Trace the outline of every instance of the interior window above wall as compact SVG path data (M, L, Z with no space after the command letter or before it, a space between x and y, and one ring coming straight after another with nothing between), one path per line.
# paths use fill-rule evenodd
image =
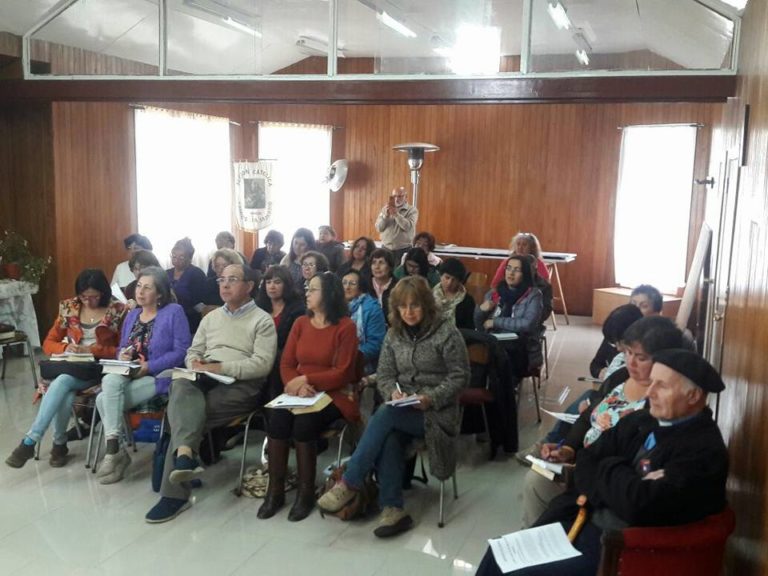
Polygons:
M623 129L616 208L614 246L616 282L621 286L632 287L642 284L650 284L665 292L674 292L685 283L686 262L697 126L688 125L679 126L659 125L655 126L630 126Z
M231 230L231 207L232 201L229 121L223 118L150 108L135 111L137 207L139 233L149 237L153 245L153 251L163 267L170 268L170 251L177 240L189 236L195 249L193 263L206 270L210 253L215 249L215 237L218 232Z
M308 228L316 237L318 226L330 223L329 188L324 179L328 171L331 155L332 126L261 122L258 128L258 147L260 160L274 160L272 195L274 219L271 226L260 231L260 237L264 237L267 231L274 229L282 233L286 241L285 252L289 247L290 239L298 227Z

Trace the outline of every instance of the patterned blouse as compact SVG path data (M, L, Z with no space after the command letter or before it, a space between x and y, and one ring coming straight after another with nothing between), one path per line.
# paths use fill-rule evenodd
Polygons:
M590 416L591 427L587 432L584 438L584 447L588 447L595 442L599 438L603 431L614 427L620 419L629 414L641 409L645 406L646 399L642 398L636 401L631 401L627 399L624 393L624 382L614 388L593 410ZM610 418L609 426L602 425L598 422Z
M129 335L128 341L133 348L132 357L133 360L138 360L140 354L147 362L149 359L149 343L151 339L152 331L155 319L154 318L148 322L143 322L137 318L133 326Z

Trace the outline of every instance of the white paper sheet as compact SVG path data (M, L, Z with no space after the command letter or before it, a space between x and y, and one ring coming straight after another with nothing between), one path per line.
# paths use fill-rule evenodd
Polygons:
M413 396L408 396L394 400L390 400L385 403L390 406L399 407L403 407L412 406L420 403L420 400L418 396L412 395Z
M266 407L275 408L291 408L310 407L317 403L325 394L325 392L320 392L315 395L310 397L302 397L289 395L284 393L274 399L266 405Z
M496 562L503 573L509 572L532 566L563 560L581 555L568 540L566 533L560 524L556 523L515 532L495 539L490 539L489 543Z
M539 458L537 458L529 454L526 457L527 460L543 469L552 471L556 474L562 474L564 464L560 463L549 462Z
M578 414L571 414L559 412L552 412L542 408L541 410L546 413L555 418L566 423L571 424L575 423L579 416Z
M123 304L126 304L128 300L123 291L117 283L113 283L111 287L112 295L119 301Z

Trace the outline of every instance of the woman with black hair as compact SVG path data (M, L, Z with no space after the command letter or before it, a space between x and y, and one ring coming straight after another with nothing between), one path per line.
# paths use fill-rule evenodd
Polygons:
M76 297L59 302L59 316L43 341L43 352L48 355L65 353L91 353L95 358L114 359L116 355L124 309L124 305L112 297L109 283L103 271L96 269L86 269L79 274L75 283ZM67 426L71 413L71 408L76 392L93 386L97 382L84 380L62 373L52 381L43 396L39 411L29 431L20 444L6 460L6 464L19 469L35 454L35 444L40 442L48 427L53 423L53 444L49 462L52 467L63 467L67 461Z
M269 485L265 500L258 512L258 517L264 519L272 517L285 503L285 480L290 441L294 442L297 456L298 488L296 499L287 519L293 521L304 520L315 506L315 485L317 441L322 431L335 421L342 418L350 422L359 421L360 413L353 388L361 375L357 368L358 341L355 324L349 317L341 281L332 273L328 272L311 278L306 294L307 315L297 319L292 328L281 357L280 370L285 393L295 396L308 397L322 391L330 395L331 403L318 412L296 415L285 409L270 409L267 428L268 436Z
M294 322L305 313L304 301L295 290L292 277L285 266L271 266L264 275L256 299L256 303L261 309L270 314L275 324L277 335L277 354L274 367L268 378L270 400L282 393L283 389L279 371L281 355Z
M371 273L370 266L372 252L377 249L373 240L367 237L358 237L351 246L348 260L342 264L336 272L338 277L341 278L350 270L356 270L370 282Z
M148 238L139 234L131 234L123 240L125 249L128 253L129 259L118 264L115 269L112 276L111 284L117 283L120 288L124 288L134 281L135 277L130 264L130 259L137 251L144 250L150 251L153 249L152 244Z
M421 276L427 279L431 289L440 283L440 274L435 268L430 266L427 255L422 248L415 247L408 250L404 256L403 264L395 269L394 273L394 277L399 280L407 276Z
M300 257L306 252L316 250L316 243L313 232L306 228L297 229L292 238L289 253L280 261L280 265L287 267L293 279L296 286L301 286L303 281Z
M381 348L387 329L385 319L381 308L378 303L368 292L368 287L365 279L358 270L350 270L341 278L345 297L350 309L350 316L356 326L359 343L359 349L365 359L365 374L371 374L375 372Z
M531 267L524 256L512 256L507 259L503 281L485 295L484 302L476 308L474 316L475 326L478 330L492 332L517 333L518 339L506 349L516 375L523 376L528 370L528 350L534 343L534 339L538 343L539 328L542 320L542 293L534 284Z
M252 256L250 265L252 269L261 271L263 274L271 266L278 265L286 255L282 250L284 243L284 238L283 234L276 230L270 230L266 235L264 239L264 247L255 250Z

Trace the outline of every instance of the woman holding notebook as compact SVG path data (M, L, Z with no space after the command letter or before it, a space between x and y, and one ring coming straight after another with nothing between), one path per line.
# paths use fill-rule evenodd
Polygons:
M468 384L470 372L467 350L464 341L453 320L444 316L439 310L425 277L414 276L401 279L390 294L390 328L383 343L377 370L377 385L382 397L390 401L374 412L354 453L348 462L341 481L322 496L318 503L320 510L335 514L353 500L371 471L375 468L379 486L379 503L382 510L374 535L388 538L411 528L413 521L404 509L402 489L407 447L415 439L424 439L428 450L431 472L442 481L454 475L456 463L455 443L460 427L459 393Z
M95 358L114 358L116 354L120 328L123 318L124 306L111 296L110 285L103 271L96 269L86 269L79 274L75 283L76 297L60 301L58 317L43 342L43 352L48 355L69 353L90 354ZM66 430L71 414L71 407L76 393L92 386L98 382L82 379L63 373L51 381L44 395L36 418L22 442L6 460L6 464L14 468L20 468L35 455L35 444L40 442L49 426L53 423L53 443L49 462L52 467L61 467L66 464L68 451Z
M128 313L124 322L117 359L134 363L128 375L106 374L102 380L102 391L95 401L102 420L106 439L106 454L97 473L101 484L111 484L121 481L131 460L127 451L120 444L121 431L124 412L161 394L167 394L171 378L157 378L159 374L167 369L183 366L186 352L191 343L189 325L183 308L174 301L168 276L161 267L151 266L141 270L137 279L135 294L137 307Z
M267 428L268 438L269 484L265 500L258 512L258 518L265 519L274 516L285 503L285 481L290 442L293 441L296 450L298 485L296 500L287 518L292 521L301 521L310 514L315 504L315 485L317 441L321 433L337 420L342 418L352 423L360 419L354 386L362 375L357 366L358 341L355 323L349 318L341 280L330 271L312 277L306 290L307 315L299 318L294 323L281 357L280 370L285 393L292 396L309 397L324 391L332 400L325 407L312 413L296 415L288 409L276 408L270 410Z

